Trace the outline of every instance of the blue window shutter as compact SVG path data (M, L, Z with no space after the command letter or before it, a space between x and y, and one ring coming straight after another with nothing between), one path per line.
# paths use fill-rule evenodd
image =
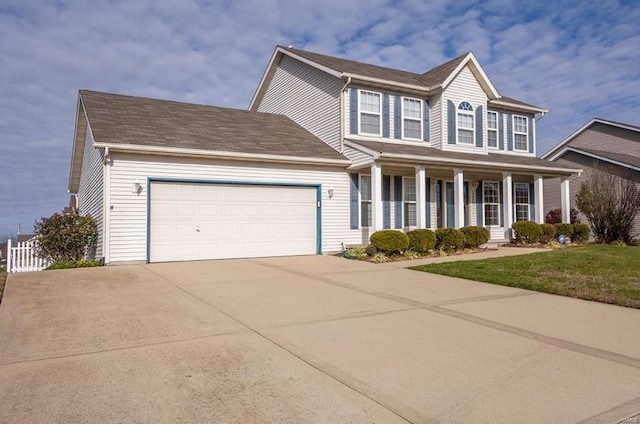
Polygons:
M506 114L507 122L507 150L509 151L513 151L513 123L512 114Z
M476 121L476 147L483 147L483 107L479 105L476 109L476 115L475 113Z
M383 175L382 180L382 190L383 212L383 228L388 230L391 226L391 220L390 213L391 215L390 201L391 181L391 177L388 175Z
M454 103L448 99L447 103L448 115L448 144L456 144L456 122L455 124L456 116L456 111Z
M504 121L504 114L502 113L498 113L499 121L499 131L498 129L499 137L499 150L505 150L505 142Z
M429 228L431 227L431 209L430 188L430 177L426 177L426 197L425 195L426 203L426 227Z
M530 209L529 214L529 218L530 220L535 222L536 219L535 214L535 203L534 188L534 184L530 182L529 187L529 207Z
M390 135L390 121L389 98L389 94L383 94L382 109L382 136L388 138Z
M529 153L533 153L534 151L534 145L535 141L533 135L533 127L534 121L532 117L528 117L528 141Z
M397 229L402 228L402 217L403 213L402 208L402 176L394 176L394 204L395 228Z
M394 138L398 139L402 138L401 130L402 128L401 122L402 118L401 101L401 96L395 94L394 99Z
M423 104L423 141L429 141L430 139L430 116L429 101L424 99Z
M358 229L359 225L359 209L358 204L359 192L359 177L358 173L351 173L350 176L350 229Z
M504 215L503 210L504 212L503 201L504 201L503 196L503 182L499 182L499 190L500 208L499 212L500 220L500 226L504 226Z
M477 217L477 226L482 226L484 225L483 214L484 210L483 209L483 190L482 181L478 181L478 186L476 189L476 195Z
M355 88L351 88L350 91L350 134L358 134L358 90Z

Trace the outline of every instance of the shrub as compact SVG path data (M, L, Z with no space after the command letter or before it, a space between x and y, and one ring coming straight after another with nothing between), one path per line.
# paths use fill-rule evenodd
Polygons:
M545 223L549 224L553 224L562 223L562 218L561 209L552 209L546 214L545 219ZM571 208L570 213L570 221L573 225L575 223L580 223L579 214L578 210L574 208Z
M565 237L571 237L573 232L573 225L564 223L557 223L559 224L555 224L556 230L556 234L557 236L561 235L565 235Z
M406 251L409 246L409 237L404 232L397 230L380 230L371 235L370 239L371 245L379 251L391 255L400 253Z
M382 263L390 261L390 258L383 253L382 252L378 252L371 258L371 262L374 263Z
M482 227L474 226L470 226L468 227L464 227L459 230L463 233L464 239L464 246L468 248L476 248L483 244L488 242L490 237L489 232L486 228Z
M463 233L459 230L450 228L441 228L436 230L435 234L436 238L436 248L445 252L451 252L464 247L464 237Z
M348 259L363 259L369 256L367 252L367 250L365 246L359 246L355 247L347 248L343 254L344 257Z
M436 242L436 237L434 232L428 229L416 229L406 233L409 238L409 249L415 252L421 253L425 253L430 250L434 250Z
M94 246L97 240L97 225L95 219L88 215L82 216L76 209L69 212L57 213L47 218L43 217L33 225L38 239L37 248L39 256L54 261L72 261L76 262L84 258L87 251L90 247Z
M555 239L557 233L555 225L546 223L540 225L542 232L540 239L541 242L546 244L551 242L551 241Z
M573 225L572 233L571 234L571 238L572 242L583 242L587 241L590 233L590 227L586 224L579 223Z
M531 221L517 221L512 225L515 235L515 240L517 243L532 244L536 243L539 241L542 234L542 230L541 225Z
M47 270L70 269L75 268L79 268L96 267L101 265L98 261L88 260L81 260L77 261L59 261L55 262L45 269Z

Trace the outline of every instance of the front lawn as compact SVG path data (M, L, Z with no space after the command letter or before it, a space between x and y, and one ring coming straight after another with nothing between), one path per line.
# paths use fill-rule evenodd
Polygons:
M631 307L640 308L640 247L596 245L585 245L526 255L483 260L455 262L425 265L412 268L421 271L514 287Z

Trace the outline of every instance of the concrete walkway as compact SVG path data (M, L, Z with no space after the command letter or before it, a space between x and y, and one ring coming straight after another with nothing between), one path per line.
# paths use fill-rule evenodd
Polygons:
M4 423L103 423L108 422L191 423L306 422L313 423L515 423L609 423L638 421L640 402L640 310L631 309L416 272L391 264L377 265L327 256L157 264L10 275L0 310L0 421Z

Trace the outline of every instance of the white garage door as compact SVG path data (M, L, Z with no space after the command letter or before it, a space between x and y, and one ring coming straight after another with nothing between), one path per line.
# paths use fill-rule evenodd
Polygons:
M254 185L152 182L150 191L149 260L153 262L212 259L317 254L317 204L315 187L301 187Z

